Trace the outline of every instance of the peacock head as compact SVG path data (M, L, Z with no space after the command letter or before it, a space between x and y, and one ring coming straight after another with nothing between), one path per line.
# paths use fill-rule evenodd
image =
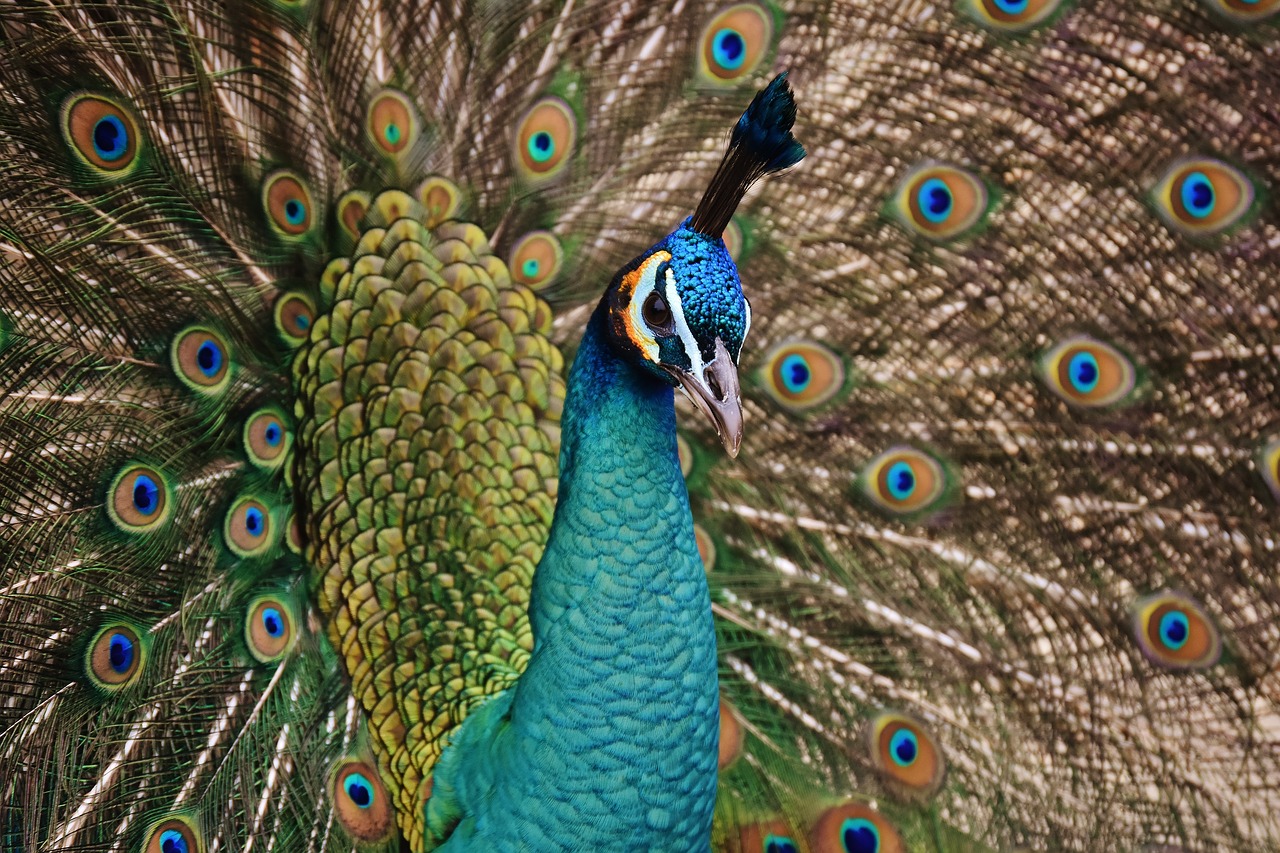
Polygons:
M613 343L644 369L681 389L713 423L729 455L736 456L742 434L742 418L737 363L750 323L750 307L743 294L735 266L722 240L693 229L689 220L622 270L615 278L606 294Z
M728 149L693 216L618 273L606 294L613 343L639 365L679 389L712 421L728 454L736 456L742 437L742 417L737 364L751 321L751 309L742 291L737 269L721 238L746 190L761 176L787 168L804 157L804 149L791 133L797 111L785 72L758 93L733 129Z

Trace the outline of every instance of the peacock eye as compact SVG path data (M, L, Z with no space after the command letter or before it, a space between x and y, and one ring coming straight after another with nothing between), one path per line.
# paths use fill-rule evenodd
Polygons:
M663 298L658 293L652 292L646 299L642 307L642 317L651 330L657 334L668 335L674 331L672 314L669 307Z

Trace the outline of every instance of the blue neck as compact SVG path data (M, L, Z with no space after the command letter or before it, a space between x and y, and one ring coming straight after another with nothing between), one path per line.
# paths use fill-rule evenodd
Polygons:
M462 822L456 834L458 845L510 842L514 832L534 849L558 849L574 841L583 849L706 850L715 795L718 734L718 685L714 629L705 573L697 552L685 484L677 460L673 388L622 360L608 342L603 308L596 309L570 372L562 428L561 470L558 502L547 548L536 572L530 607L535 653L515 688L469 717L454 742L462 768L442 759L435 780L453 787L465 810L483 801L483 813Z

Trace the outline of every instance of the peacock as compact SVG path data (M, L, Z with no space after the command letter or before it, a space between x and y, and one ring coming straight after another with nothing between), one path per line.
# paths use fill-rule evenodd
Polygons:
M1280 849L1280 232L1280 3L1275 0L528 0L3 0L0 4L0 849L18 851L831 851L1264 851Z

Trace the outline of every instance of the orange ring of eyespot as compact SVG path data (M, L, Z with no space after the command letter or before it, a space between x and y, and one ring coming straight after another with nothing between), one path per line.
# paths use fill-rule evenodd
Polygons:
M1138 376L1131 362L1115 348L1087 337L1074 337L1061 342L1053 347L1044 358L1044 370L1051 389L1068 402L1087 407L1096 408L1109 406L1125 398L1133 390ZM1072 360L1079 354L1087 354L1096 364L1097 374L1095 387L1086 391L1075 387L1070 373Z
M903 185L903 206L913 227L925 236L941 239L949 239L960 235L974 227L979 221L987 207L987 192L980 180L967 172L951 166L938 165L919 169L913 173ZM919 203L919 191L925 183L934 179L940 180L951 194L951 210L942 221L932 222L926 217Z
M715 83L731 83L741 80L755 70L765 55L772 38L773 22L768 12L755 4L743 3L727 8L715 16L703 31L700 41L699 56L699 68L705 80ZM717 35L726 30L732 30L741 40L744 54L740 62L734 67L728 67L717 59L715 42Z
M743 233L740 225L736 221L731 220L723 233L722 238L729 256L735 263L739 261L742 252L743 244Z
M819 816L810 832L810 848L813 853L846 853L843 841L843 829L847 820L862 820L872 824L879 833L879 844L878 853L905 853L906 847L898 831L877 811L862 803L849 802L829 808Z
M563 251L559 241L551 231L540 230L523 234L511 248L509 267L510 273L513 279L534 289L538 290L553 280L559 273L563 263ZM530 264L536 265L536 269L529 269Z
M291 435L282 413L273 407L256 411L245 423L243 441L249 459L257 465L267 469L274 469L282 462L291 443ZM270 431L274 428L278 437L274 446L270 440Z
M286 171L278 171L269 176L263 184L263 203L269 218L274 227L287 237L300 237L309 231L314 220L314 207L311 195L302 179L294 173ZM298 220L292 222L289 205L294 202L301 204L301 218L293 217Z
M104 689L115 690L133 683L141 673L145 655L145 649L137 632L130 625L114 624L101 629L94 638L89 648L87 660L91 675ZM121 634L131 644L133 656L131 664L125 672L116 671L111 664L111 638L116 634Z
M103 97L89 94L83 94L72 97L63 109L64 132L77 154L94 167L117 175L126 171L136 162L140 137L138 127L132 116L120 106ZM126 141L123 151L114 159L107 159L98 153L92 139L99 123L107 118L114 118L125 131Z
M158 470L141 464L132 464L124 468L115 478L109 490L107 512L112 521L122 530L132 533L143 533L155 530L168 521L171 511L171 485ZM143 499L154 498L156 506L148 513L137 505L138 498L136 494L139 485L144 485ZM145 477L150 481L150 488L138 481Z
M256 659L265 663L279 659L292 644L295 632L292 611L286 603L274 597L267 597L256 601L249 609L246 626L245 636L251 652ZM264 614L269 608L277 611L283 623L283 634L279 637L272 636L266 627Z
M1212 234L1230 227L1238 221L1252 206L1255 194L1248 179L1226 163L1208 158L1193 158L1180 161L1169 168L1157 183L1157 200L1169 223L1179 229L1192 234ZM1187 209L1182 197L1182 185L1195 173L1202 174L1211 184L1214 196L1214 212L1202 218L1197 218Z
M159 823L152 827L148 835L148 843L144 849L145 853L166 853L162 844L163 837L166 832L175 832L180 834L187 844L188 853L201 853L204 849L203 838L193 825L189 821L179 818L170 818Z
M1234 19L1244 22L1258 21L1266 18L1280 10L1280 0L1261 0L1251 3L1246 0L1216 0L1223 12Z
M193 327L180 332L175 339L171 352L171 359L174 370L184 382L201 393L216 393L224 388L232 365L231 349L223 337L210 329ZM217 358L216 364L206 371L202 365L202 353L206 344L211 344Z
M390 801L386 790L381 781L380 776L372 766L364 762L352 760L341 764L333 776L331 792L339 821L352 836L363 841L377 841L389 837L393 824ZM361 776L372 786L372 802L366 807L360 807L347 792L346 782L354 773Z
M941 755L930 733L918 722L902 715L887 713L874 718L871 725L872 757L877 770L889 781L907 789L901 793L928 795L936 791L942 780L944 763ZM892 740L899 731L907 731L914 737L915 757L908 765L904 766L896 761L892 753Z
M769 838L786 839L798 848L793 839L795 835L783 820L770 820L748 825L741 828L739 832L740 845L737 849L754 853L763 853L766 849L766 843Z
M766 357L765 370L762 376L764 390L777 402L794 413L817 407L829 401L842 390L845 380L844 365L836 354L824 346L811 341L790 341L773 348ZM801 365L805 373L803 387L792 387L785 372L799 370Z
M695 523L694 528L695 540L700 557L706 571L711 572L714 568L716 557L716 547L714 541L703 527Z
M742 754L744 743L744 728L733 705L721 697L719 704L720 731L718 757L718 770L723 771L735 763Z
M254 498L242 498L234 503L228 512L224 524L224 539L228 547L239 556L247 558L260 555L270 546L272 539L272 523L270 511L265 504ZM250 513L261 513L253 517L260 518L261 533L253 534L249 528Z
M1061 0L1029 0L1027 8L1020 13L1012 14L1000 9L990 0L978 0L981 7L981 14L987 18L990 23L1002 28L1016 31L1031 27L1047 18L1060 4Z
M426 178L418 188L417 197L427 212L426 224L432 228L447 220L454 218L461 206L461 194L456 184L441 176L433 175Z
M516 144L518 161L530 178L545 178L557 173L570 158L576 145L576 119L568 105L557 97L545 97L528 110L519 123ZM553 147L549 156L543 161L535 160L530 150L535 135L546 132Z
M373 99L368 110L366 120L366 130L370 139L379 150L391 155L399 154L412 145L416 138L418 130L418 123L412 104L404 94L393 90L385 90Z
M1206 668L1216 663L1221 652L1221 640L1217 630L1199 605L1184 596L1171 593L1160 593L1140 600L1135 606L1135 630L1138 634L1139 645L1151 660L1158 664L1177 669ZM1187 634L1184 645L1177 649L1169 648L1160 634L1163 617L1176 612L1186 620Z
M906 446L889 450L872 460L868 467L869 496L884 508L899 514L908 514L925 508L940 497L945 489L945 473L938 462L920 451ZM895 497L888 480L899 462L907 464L914 481L910 494L902 498Z
M299 293L289 293L282 296L276 303L275 314L278 332L290 343L305 343L309 338L311 329L315 320L315 307L309 297Z
M336 206L338 223L345 234L353 239L358 239L361 233L360 226L368 210L370 199L369 194L361 191L349 191L340 197Z

